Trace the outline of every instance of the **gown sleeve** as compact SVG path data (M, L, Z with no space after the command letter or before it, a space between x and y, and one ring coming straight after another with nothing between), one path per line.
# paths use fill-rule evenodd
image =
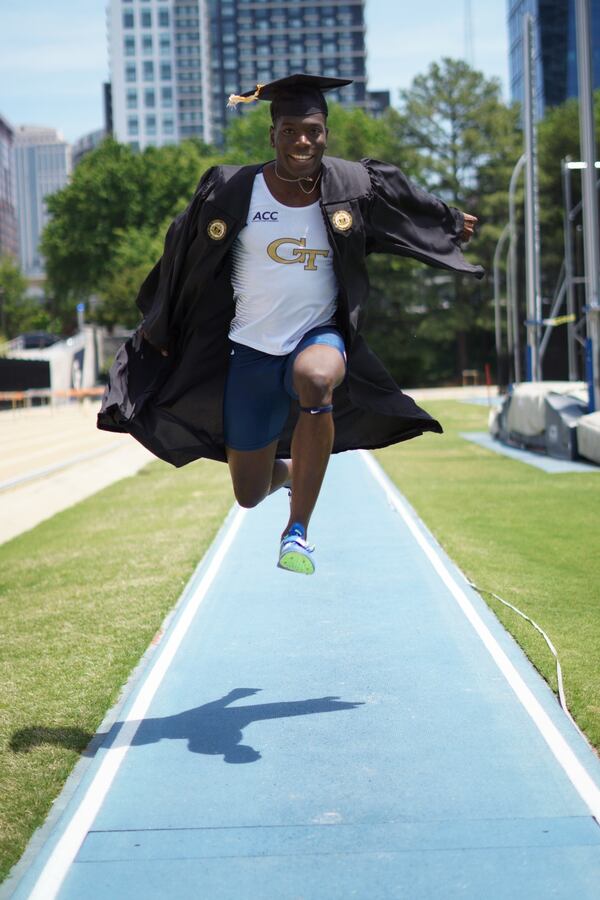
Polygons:
M434 266L472 274L479 278L484 277L483 267L468 263L461 252L461 236L464 224L464 215L459 209L449 206L439 198L422 189L407 178L401 170L394 165L369 158L361 160L369 175L372 189L367 226L367 252L388 253L415 258Z
M177 278L188 246L194 235L194 227L202 204L215 185L217 168L212 166L203 175L187 208L173 220L167 231L162 255L142 284L136 299L136 304L143 315L142 329L144 337L158 349L167 349L170 342L169 320L172 300L176 289Z

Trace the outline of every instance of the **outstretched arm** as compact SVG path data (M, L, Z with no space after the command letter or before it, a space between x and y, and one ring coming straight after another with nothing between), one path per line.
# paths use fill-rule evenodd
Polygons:
M373 159L362 159L362 163L369 174L372 190L366 223L367 253L390 253L414 258L434 266L471 274L481 279L485 273L482 267L470 264L462 254L460 245L471 238L477 221L476 217L448 205L438 197L426 191L406 177L404 173L394 165Z

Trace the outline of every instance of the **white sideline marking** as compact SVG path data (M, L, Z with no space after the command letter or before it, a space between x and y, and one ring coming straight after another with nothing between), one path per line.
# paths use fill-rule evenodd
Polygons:
M110 445L89 451L50 466L29 471L24 475L13 478L0 482L0 491L7 490L27 483L33 480L45 477L66 468L111 452L119 447L123 446L123 442L119 441L114 441Z
M54 900L67 873L96 816L136 732L200 605L211 585L236 535L245 514L245 509L238 508L224 534L217 550L198 586L186 604L181 615L146 677L135 701L117 733L84 797L44 866L27 900Z
M588 807L593 816L600 825L600 789L583 766L524 681L477 612L466 594L452 576L436 549L428 541L421 526L409 515L399 492L370 453L361 449L360 454L374 478L384 490L390 502L402 518L440 577L477 633L527 712L533 720L557 760Z

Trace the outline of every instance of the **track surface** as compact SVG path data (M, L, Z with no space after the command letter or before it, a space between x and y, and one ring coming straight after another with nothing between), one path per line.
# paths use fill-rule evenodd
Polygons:
M128 436L100 431L96 427L97 401L84 402L0 412L0 545L64 509L84 499L117 480L132 475L154 458L147 450Z
M158 647L152 650L95 757L76 776L79 782L60 818L55 815L13 896L50 899L189 898L271 900L477 898L598 900L600 880L600 828L591 813L599 810L600 763L560 711L553 695L509 636L408 510L405 520L394 510L359 453L333 458L309 537L317 543L317 575L309 578L276 570L277 537L286 518L288 500L282 491L248 514L234 512L186 591ZM573 759L570 769L560 762L440 574L447 570L528 690ZM566 772L581 766L587 780L587 803Z

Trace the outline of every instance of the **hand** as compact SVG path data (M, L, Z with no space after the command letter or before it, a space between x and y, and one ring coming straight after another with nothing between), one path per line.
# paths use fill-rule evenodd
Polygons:
M477 217L471 215L463 212L464 220L464 225L463 230L461 234L461 241L468 242L471 238L473 236L475 227L478 221Z

